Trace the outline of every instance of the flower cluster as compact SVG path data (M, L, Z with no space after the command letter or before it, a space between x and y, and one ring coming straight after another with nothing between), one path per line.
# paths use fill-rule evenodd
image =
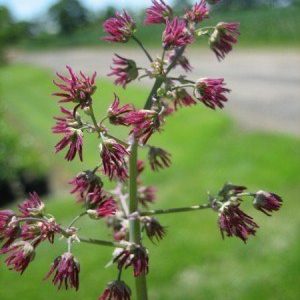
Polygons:
M244 212L240 207L245 196L254 198L253 203L254 207L269 216L271 212L279 210L282 204L282 198L275 194L263 191L259 191L256 193L246 193L246 187L226 183L216 198L212 198L211 207L219 213L219 226L223 239L225 236L229 237L236 236L246 243L250 235L255 235L256 231L259 227L253 219L253 218Z
M148 156L151 168L153 171L157 171L160 169L166 168L170 167L171 163L171 154L161 148L154 147L150 147L148 154Z
M52 282L60 289L63 285L66 289L71 288L79 289L79 281L80 265L77 259L73 255L72 253L67 252L60 256L55 259L48 274L46 275L46 279L50 278L54 274Z
M138 77L138 70L135 61L128 59L116 54L114 60L113 58L114 67L111 67L112 72L107 75L110 76L115 76L118 78L115 80L115 84L123 86L123 88L125 88L127 84L134 80Z
M57 76L61 79L63 83L59 83L55 81L53 83L63 91L52 94L61 98L60 102L65 103L72 102L78 104L82 107L88 106L91 100L91 97L94 93L96 89L95 83L96 71L91 78L80 72L79 77L70 66L67 66L70 76L69 78L57 73Z
M165 227L162 226L157 219L149 217L145 217L142 219L143 225L144 223L144 228L149 239L154 243L154 240L158 241L162 240L166 233L166 231Z
M104 172L110 179L117 178L121 180L125 180L128 176L126 158L130 154L122 144L118 143L113 139L105 139L100 146L100 153L102 160Z
M134 111L135 110L132 104L127 104L123 106L120 107L120 101L119 97L115 94L115 98L108 110L108 117L111 124L116 125L120 125L129 126L129 124L127 118L127 114Z
M117 264L119 269L123 269L124 268L126 269L131 266L133 267L133 272L135 277L136 277L147 274L149 270L148 266L149 262L148 254L146 249L140 246L131 246L131 245L125 249L121 249L118 254L114 257L114 262L118 263Z
M208 18L209 10L208 8L205 0L200 0L200 2L195 4L192 8L192 9L187 11L185 15L185 18L190 22L198 23L202 22L205 18Z
M224 79L212 79L204 78L199 80L196 84L195 93L195 97L201 101L207 106L213 109L217 107L222 108L225 106L222 104L228 100L224 94L229 92L231 91L223 86L225 86Z
M213 51L216 55L219 61L225 58L226 54L228 54L232 49L232 45L237 43L237 38L240 33L239 32L239 23L226 23L222 22L218 24L217 25L209 40L210 46Z
M121 300L130 300L131 295L131 291L129 287L122 281L118 280L116 281L110 282L107 286L107 287L103 293L100 297L99 300L114 300L112 299Z
M132 37L136 27L136 25L131 16L124 10L123 13L120 13L116 12L115 17L113 17L105 21L103 25L104 31L109 35L104 38L106 41L115 42L125 43Z
M152 0L153 5L149 8L146 11L146 15L145 24L149 25L150 24L164 24L167 20L172 19L173 13L173 9L162 0Z
M166 50L174 49L175 47L179 47L186 46L194 42L194 37L188 29L185 21L176 17L172 20L166 22L166 28L163 34L163 45Z
M34 192L29 195L29 198L23 201L18 207L20 214L18 214L10 210L4 210L0 211L0 243L3 243L0 252L1 255L8 255L5 261L9 269L23 274L35 257L36 249L41 242L47 240L51 243L54 243L54 238L56 234L63 234L68 235L68 233L62 229L60 225L57 224L54 218L45 214L45 204L42 202L37 193Z

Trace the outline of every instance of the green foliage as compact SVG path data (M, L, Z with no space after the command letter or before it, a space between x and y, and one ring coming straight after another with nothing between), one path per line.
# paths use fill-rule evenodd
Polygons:
M300 46L300 40L298 30L300 27L300 20L299 15L300 11L300 7L274 8L266 8L238 11L212 11L210 19L204 21L203 25L215 25L221 20L227 22L236 21L241 23L241 34L237 47L259 46L272 47L277 46L281 47ZM29 41L23 43L23 47L27 48L67 47L97 45L104 47L110 47L110 44L100 40L104 35L102 27L102 21L98 20L97 22L85 27L80 28L74 34L67 37L58 36L45 34ZM136 34L142 39L146 46L151 47L156 47L160 45L161 41L160 37L163 29L161 25L144 26L141 19ZM202 37L196 47L203 46L207 47L206 37Z
M78 0L61 0L52 6L49 10L50 17L59 25L60 31L61 34L66 35L74 33L77 29L88 24L88 13L86 9L82 6Z
M10 12L7 7L3 6L0 6L0 65L4 64L6 62L5 59L5 51L6 47L15 43L27 37L28 39L29 35L29 31L30 25L28 22L20 22L16 23L13 19Z
M254 132L241 131L221 112L213 112L202 106L182 109L169 119L163 133L155 135L152 145L159 145L172 153L173 165L170 169L153 174L147 165L144 182L158 186L158 200L154 207L161 208L184 206L205 202L207 189L214 193L227 180L240 184L246 184L252 191L261 188L274 191L284 197L284 208L272 218L267 218L260 213L249 209L261 227L256 237L251 239L247 246L236 239L221 240L216 222L217 215L213 212L205 211L186 214L162 216L159 220L169 229L166 238L157 246L147 242L151 255L149 280L150 300L197 300L201 299L244 300L262 299L267 300L291 300L298 299L300 274L300 228L299 211L300 175L299 171L300 159L300 140L292 137ZM53 155L53 146L58 138L50 133L50 128L53 124L52 116L58 113L57 105L50 94L54 89L51 83L53 75L48 72L26 66L11 66L0 70L0 80L6 88L4 92L5 99L9 99L7 109L15 124L19 124L20 132L29 132L32 138L38 140L41 146L40 152L46 155L56 169L55 176L61 182L65 182L79 170L93 166L99 159L97 152L98 142L93 139L86 139L84 150L84 163L75 162L71 164L63 160L63 154ZM58 292L50 283L42 281L54 258L66 250L66 244L58 240L55 246L44 245L38 251L35 261L22 277L1 267L0 274L1 281L0 300L16 300L21 294L24 299L45 300L51 298L58 300L97 299L107 282L117 277L115 268L104 268L111 256L112 249L81 244L74 246L74 252L81 262L81 288L79 292ZM53 213L61 224L68 224L79 211L79 207L71 197L56 196L56 200L47 203L49 213ZM106 81L101 81L95 97L95 110L98 117L105 112L113 97L113 85ZM81 235L107 239L111 239L102 223L85 219L79 224ZM125 91L117 89L123 103L134 100L141 107L147 94L146 89L132 87ZM126 279L133 287L131 269L125 272ZM66 185L65 192L70 188Z

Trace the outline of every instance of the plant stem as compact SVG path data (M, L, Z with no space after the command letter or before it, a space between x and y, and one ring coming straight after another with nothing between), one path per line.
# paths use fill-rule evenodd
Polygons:
M182 47L176 50L176 55L173 61L169 66L167 69L166 74L166 75L169 74L170 71L176 66L177 62L180 57L181 56L182 56L185 50L186 46L182 46Z
M109 138L111 138L115 140L117 142L121 144L126 147L130 146L125 142L109 134L104 132L98 124L94 113L93 106L91 103L89 107L90 109L90 115L94 126L96 131L97 131L100 137L101 132L102 133Z
M133 40L139 45L144 52L151 63L153 62L153 60L151 56L140 40L134 36L132 36Z
M157 91L161 86L164 81L165 80L163 76L161 76L157 78L151 91L150 94L147 99L146 103L144 107L144 109L151 109L153 96L155 95Z
M86 243L104 246L115 247L122 248L126 248L128 245L116 242L101 240L90 238L81 237L79 236L78 238L81 242ZM29 217L24 217L26 218L21 218L16 221L17 222L42 222L46 223L49 222L45 219L41 218ZM60 228L60 233L66 238L70 238L71 236L72 235L68 232L66 231L70 228L66 229ZM77 221L79 218L79 216L77 216L73 221L76 219ZM83 214L79 215L81 216L85 215Z
M129 164L129 170L130 174L129 181L129 193L130 197L129 208L129 213L132 214L138 210L137 187L137 160L138 144L136 140L132 146ZM148 300L147 292L146 275L142 275L135 278L136 292L136 300ZM137 244L141 244L141 236L140 223L139 219L129 220L129 232L130 242Z
M68 228L72 227L77 221L87 214L86 210L85 212L84 212L79 215L75 217L69 225Z
M195 84L196 82L195 81L183 78L172 77L168 77L169 79L179 81L179 82L190 83Z
M209 204L206 204L202 205L198 205L189 207L175 208L167 209L149 210L150 211L140 213L141 216L149 216L163 214L167 214L176 213L193 211L205 209L211 208L211 205Z
M186 47L184 46L182 47L176 51L176 55L173 61L168 67L166 71L166 72L165 76L161 76L160 76L157 78L151 91L144 107L144 109L151 109L152 104L152 100L153 96L157 93L157 91L161 86L165 80L167 75L168 75L171 70L176 66L178 60L182 54L183 54Z
M137 169L138 147L138 142L135 140L132 146L131 153L129 161L129 194L130 198L129 209L129 213L132 214L138 211L137 186ZM140 219L129 220L129 232L130 242L137 244L141 244L141 238ZM146 275L142 275L135 278L136 288L136 300L148 300L147 290ZM157 91L161 86L165 80L166 76L159 76L156 80L152 89L149 95L145 104L144 109L151 109L153 97L156 95ZM168 74L176 64L178 58L183 54L185 47L182 47L177 53L175 58L173 62L169 66L166 74ZM142 48L151 62L153 61L151 57L140 41L134 37L133 38ZM164 52L163 55L164 58Z
M126 248L127 246L128 245L123 245L125 244L109 241L101 240L89 238L79 237L79 240L84 243L87 243L97 245L112 247L122 248Z

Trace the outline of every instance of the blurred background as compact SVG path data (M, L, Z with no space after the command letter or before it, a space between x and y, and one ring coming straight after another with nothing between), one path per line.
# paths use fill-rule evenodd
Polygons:
M157 246L146 242L151 252L149 287L151 300L250 299L294 300L300 297L300 221L299 217L300 173L300 52L300 0L224 0L211 9L211 16L204 24L215 24L220 21L237 21L241 23L240 44L219 64L204 38L189 50L189 56L194 69L191 78L208 77L224 77L231 90L230 101L223 111L213 112L199 105L193 109L185 108L169 119L163 133L154 137L152 144L162 147L172 153L173 167L154 175L147 166L144 182L158 187L158 199L154 207L186 206L205 201L207 191L214 193L227 181L248 186L252 191L262 188L282 195L285 201L282 211L269 219L248 208L261 227L256 236L246 246L234 238L222 241L217 227L216 214L209 211L160 217L160 221L168 228L168 236ZM142 53L131 43L124 45L109 44L100 40L104 35L102 28L103 21L114 14L115 8L126 8L134 15L138 25L137 36L141 38L153 56L159 55L162 28L158 26L143 26L144 10L151 4L150 0L107 1L103 0L39 0L0 0L0 207L14 207L29 191L36 190L46 199L49 213L55 215L61 224L67 224L80 209L69 193L68 180L83 169L92 168L98 162L97 141L88 138L85 144L84 163L64 161L63 154L54 155L54 146L58 138L52 135L53 117L59 113L56 101L50 94L56 90L52 83L56 71L65 72L65 65L69 64L77 71L92 72L97 70L99 83L95 99L97 115L102 116L113 99L114 86L106 76L114 52L137 60L139 65L146 66L147 62ZM114 268L103 269L111 255L111 249L82 245L75 246L75 254L82 263L80 292L57 292L50 283L42 281L53 259L65 250L65 244L58 240L54 247L41 246L36 259L22 278L17 274L6 270L2 259L0 269L0 300L13 300L17 298L41 300L52 298L59 300L97 299L107 282L116 277ZM125 90L116 89L123 102L132 102L141 107L151 85L150 81L141 81ZM83 219L80 225L84 234L103 239L111 239L103 224ZM180 13L194 1L168 1ZM131 273L125 277L132 284Z

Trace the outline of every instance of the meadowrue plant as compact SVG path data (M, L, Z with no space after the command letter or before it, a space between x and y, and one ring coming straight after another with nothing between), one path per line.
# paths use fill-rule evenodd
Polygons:
M246 243L249 237L254 235L259 227L250 215L246 214L242 208L244 201L253 201L253 207L268 216L280 209L283 200L277 195L266 191L250 192L243 186L226 183L216 195L209 195L206 202L189 207L154 210L149 209L155 198L155 187L144 186L141 178L146 163L138 159L138 151L148 151L149 165L154 172L171 166L171 154L166 150L151 144L151 137L161 131L169 116L175 114L178 109L203 104L211 109L223 108L227 100L229 91L223 78L201 78L194 82L183 75L176 77L171 75L172 70L179 67L186 72L191 72L192 68L185 54L186 48L198 39L208 39L209 46L219 60L224 59L237 41L239 33L239 24L222 22L213 27L202 27L201 22L209 17L209 5L219 1L201 1L185 11L182 16L176 16L172 8L162 0L153 0L152 6L146 10L145 25L164 24L162 36L162 55L153 58L135 34L137 29L134 20L126 11L118 12L104 23L104 29L107 34L104 40L115 43L125 43L133 39L149 59L149 66L138 66L135 61L116 54L109 76L114 76L116 85L126 86L134 80L148 77L154 80L154 84L144 105L136 107L132 104L122 104L117 94L112 95L112 104L107 108L103 108L103 116L97 120L93 107L93 96L96 91L96 72L90 77L81 72L77 75L71 67L67 67L69 75L65 76L58 74L58 80L53 82L61 90L53 95L59 97L61 116L55 118L56 123L52 130L61 137L55 148L56 152L65 151L65 160L72 161L77 157L82 161L84 157L84 138L86 134L94 135L99 141L99 148L94 150L99 159L99 164L81 172L70 180L71 191L82 210L68 226L63 226L51 215L46 212L45 205L36 193L30 194L28 199L19 205L19 211L5 210L0 211L0 235L1 247L0 254L5 255L8 268L22 274L34 259L36 251L41 243L54 243L56 237L64 237L67 246L66 252L55 259L44 279L50 279L59 288L72 288L78 290L80 279L80 262L72 252L72 245L79 242L114 247L112 262L116 268L116 277L104 288L99 300L128 300L132 298L132 291L122 279L122 271L130 267L135 278L135 299L147 300L146 276L151 268L149 264L149 252L143 245L143 238L148 237L155 245L166 236L166 229L157 218L158 215L203 210L210 210L216 213L216 218L222 237L237 237ZM111 241L82 237L75 223L84 216L95 220L104 219L112 235ZM120 126L128 128L128 139L112 135L110 130L111 126ZM105 190L104 177L116 184L114 190Z

